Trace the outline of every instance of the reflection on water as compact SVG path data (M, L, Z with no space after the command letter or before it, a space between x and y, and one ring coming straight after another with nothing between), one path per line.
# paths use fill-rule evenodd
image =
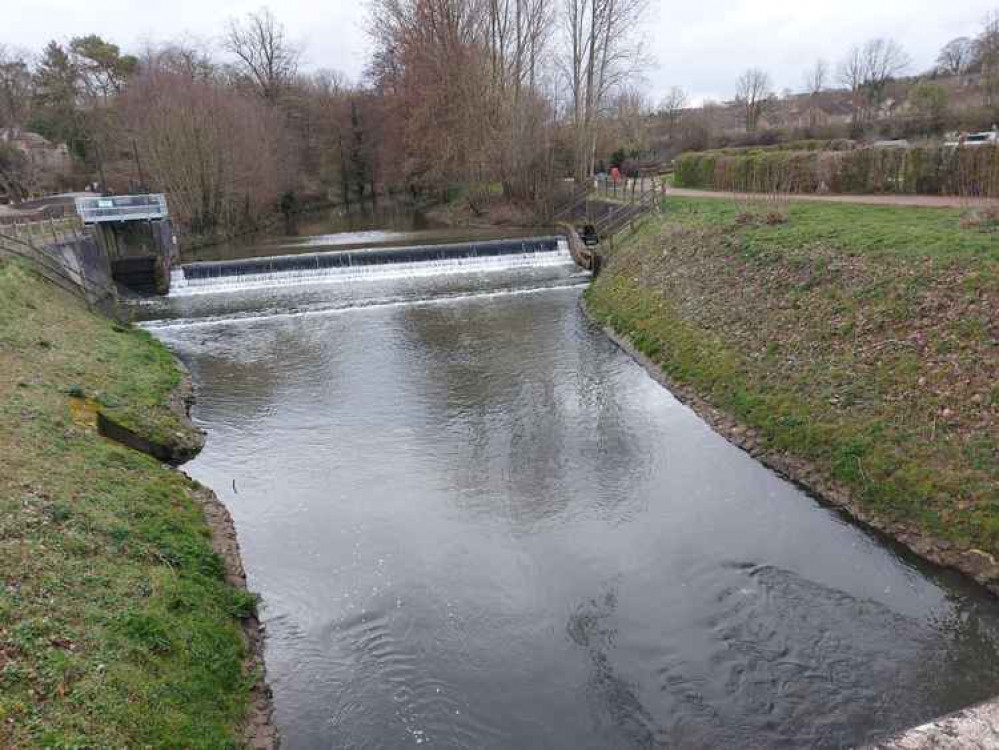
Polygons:
M263 595L269 676L275 689L277 717L289 748L383 748L425 744L449 748L748 748L847 747L987 697L999 689L996 604L955 574L929 568L816 503L716 435L585 321L570 268L433 279L402 279L169 300L154 331L190 364L198 385L197 419L210 431L207 449L185 469L214 488L234 514L252 587Z

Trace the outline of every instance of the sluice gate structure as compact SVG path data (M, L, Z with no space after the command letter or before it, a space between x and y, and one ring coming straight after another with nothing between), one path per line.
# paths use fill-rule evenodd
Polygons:
M165 195L161 194L136 195L80 197L76 199L76 211L83 223L90 228L107 255L114 281L130 290L140 294L165 294L169 292L172 265L179 255Z

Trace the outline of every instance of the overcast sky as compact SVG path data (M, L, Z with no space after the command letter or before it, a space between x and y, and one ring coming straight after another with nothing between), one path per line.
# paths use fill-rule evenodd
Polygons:
M733 0L696 1L650 0L648 19L642 31L654 64L646 74L645 89L657 100L672 85L684 86L694 100L731 98L736 78L746 67L757 66L769 71L777 89L800 88L804 70L819 56L835 63L851 45L876 36L890 36L902 43L913 59L915 71L929 68L942 44L959 35L975 35L986 13L999 7L999 0L966 0L954 3L937 0ZM173 40L193 36L210 39L217 35L227 19L260 8L261 0L4 0L9 9L0 11L0 42L38 50L49 40L95 32L129 50L141 46L144 40ZM307 68L335 68L356 79L363 71L369 43L363 30L366 0L276 0L269 5L304 49Z

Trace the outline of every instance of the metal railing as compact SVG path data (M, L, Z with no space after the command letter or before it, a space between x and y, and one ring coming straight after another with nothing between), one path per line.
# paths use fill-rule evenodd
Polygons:
M58 251L52 251L60 243L79 239L79 219L75 218L25 224L15 227L3 227L0 233L0 259L7 258L15 259L25 264L45 281L80 299L90 309L103 306L113 300L113 290L95 284L77 268L69 267L59 256ZM55 245L45 245L50 240L55 241Z
M52 241L57 243L62 241L79 238L83 226L79 217L74 215L69 217L54 219L40 219L28 221L14 222L0 225L0 237L6 237L12 239L18 239L29 242L38 241L45 243Z
M644 191L634 202L621 204L601 217L595 224L596 231L602 238L611 236L627 225L632 225L635 219L655 208L660 197L658 192L654 188Z
M556 221L567 218L571 218L576 208L581 205L585 204L591 190L588 183L574 189L570 196L554 208L553 217Z
M86 224L93 223L163 219L169 216L165 194L139 195L76 198L76 211Z

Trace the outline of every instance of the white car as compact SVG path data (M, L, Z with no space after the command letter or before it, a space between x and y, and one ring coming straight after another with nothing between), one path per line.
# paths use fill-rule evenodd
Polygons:
M944 145L948 147L969 146L994 145L999 145L999 130L994 130L960 135L957 140L946 142Z

